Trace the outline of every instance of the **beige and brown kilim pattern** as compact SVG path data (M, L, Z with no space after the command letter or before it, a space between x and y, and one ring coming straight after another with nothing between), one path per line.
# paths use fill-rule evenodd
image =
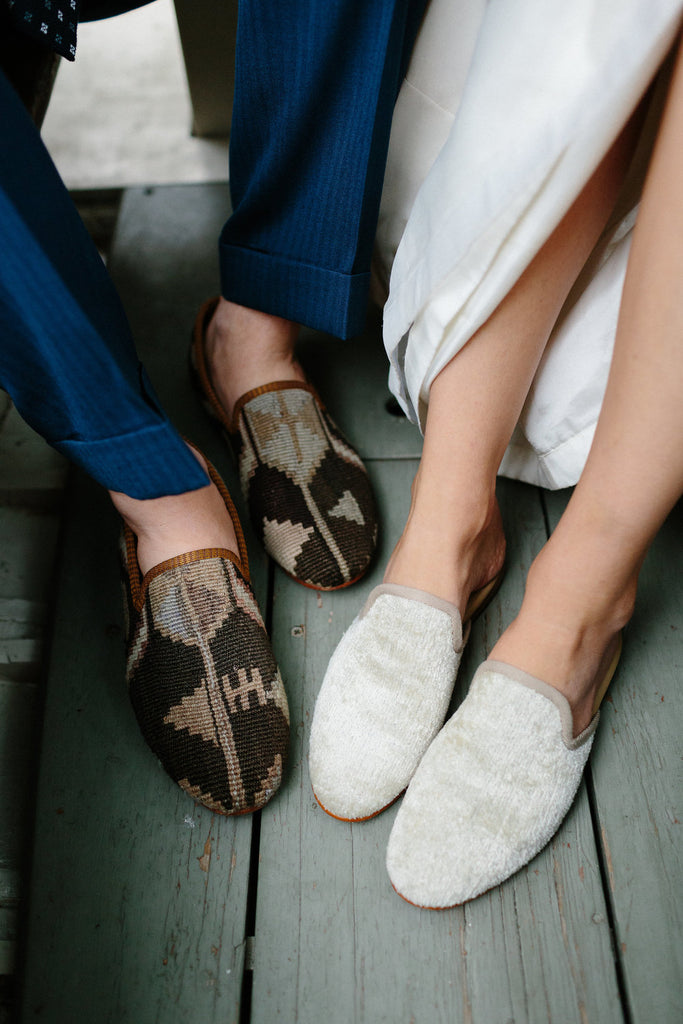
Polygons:
M124 528L122 558L127 634L127 678L131 701L144 738L169 774L193 799L222 814L240 814L261 808L280 786L288 746L289 716L286 695L253 591L234 554L221 548L190 552L156 566L141 582L135 554L135 536Z
M280 381L252 390L240 398L229 421L210 382L203 353L204 328L216 304L213 300L200 310L193 339L192 362L208 413L220 422L237 456L242 489L254 529L272 558L291 576L308 586L328 590L345 587L361 577L367 569L377 542L377 514L371 485L361 459L339 431L311 385L295 381Z
M280 386L264 390L240 404L236 440L242 489L248 504L251 520L267 551L289 574L303 583L323 589L335 589L352 583L366 571L373 553L377 534L377 519L371 486L361 460L340 433L313 391L302 386Z

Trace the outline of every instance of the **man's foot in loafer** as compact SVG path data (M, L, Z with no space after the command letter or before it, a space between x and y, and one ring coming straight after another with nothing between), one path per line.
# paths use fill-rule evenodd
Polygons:
M245 543L235 508L221 481L210 465L205 465L212 483L196 492L144 502L133 502L124 495L112 494L114 502L127 519L122 538L122 560L127 642L127 678L130 696L143 736L172 778L195 800L222 814L239 814L257 810L267 802L280 785L288 745L289 716L285 692L250 582ZM147 540L141 568L133 523ZM149 519L159 514L157 537ZM155 563L155 557L170 551L174 553Z
M368 568L377 540L377 516L371 484L359 456L340 433L294 357L295 325L232 305L222 300L209 300L200 311L195 326L191 354L193 369L208 412L220 425L238 459L242 488L254 530L271 556L292 578L312 588L330 590L347 586L359 579ZM247 337L261 318L263 336L255 345L236 345L234 331L243 322Z

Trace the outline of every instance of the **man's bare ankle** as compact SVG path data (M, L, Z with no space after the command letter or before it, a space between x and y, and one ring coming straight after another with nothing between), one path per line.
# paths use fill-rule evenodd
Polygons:
M236 402L244 394L258 387L280 380L306 380L305 375L295 355L295 345L299 330L298 325L282 318L240 306L221 298L206 331L206 356L212 383L227 414L231 416Z
M258 310L236 304L221 297L207 327L207 351L217 348L242 347L246 344L259 346L261 348L286 353L293 349L299 330L298 325L284 318Z
M190 551L211 548L222 548L240 554L234 526L220 494L213 484L199 490L143 501L132 499L118 492L109 492L115 507L138 540L138 560L140 569L143 574L159 563Z

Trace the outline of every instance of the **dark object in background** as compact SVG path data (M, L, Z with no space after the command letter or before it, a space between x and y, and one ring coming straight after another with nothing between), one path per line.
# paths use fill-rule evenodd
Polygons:
M41 127L47 108L58 67L60 58L51 50L17 30L11 23L4 9L0 9L0 66L18 94L37 127Z

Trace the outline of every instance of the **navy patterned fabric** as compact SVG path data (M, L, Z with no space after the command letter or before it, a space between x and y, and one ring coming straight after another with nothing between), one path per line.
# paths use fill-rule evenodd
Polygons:
M67 59L73 61L76 53L77 29L81 0L7 0L10 18L17 29L42 43Z
M75 60L78 21L92 21L111 17L145 5L152 0L0 0L0 11L5 5L11 23L18 31L42 43L70 61Z
M129 324L114 286L34 126L15 91L0 70L0 225L0 384L10 395L21 416L55 447L108 488L142 498L179 493L206 485L206 475L156 402L137 357Z

